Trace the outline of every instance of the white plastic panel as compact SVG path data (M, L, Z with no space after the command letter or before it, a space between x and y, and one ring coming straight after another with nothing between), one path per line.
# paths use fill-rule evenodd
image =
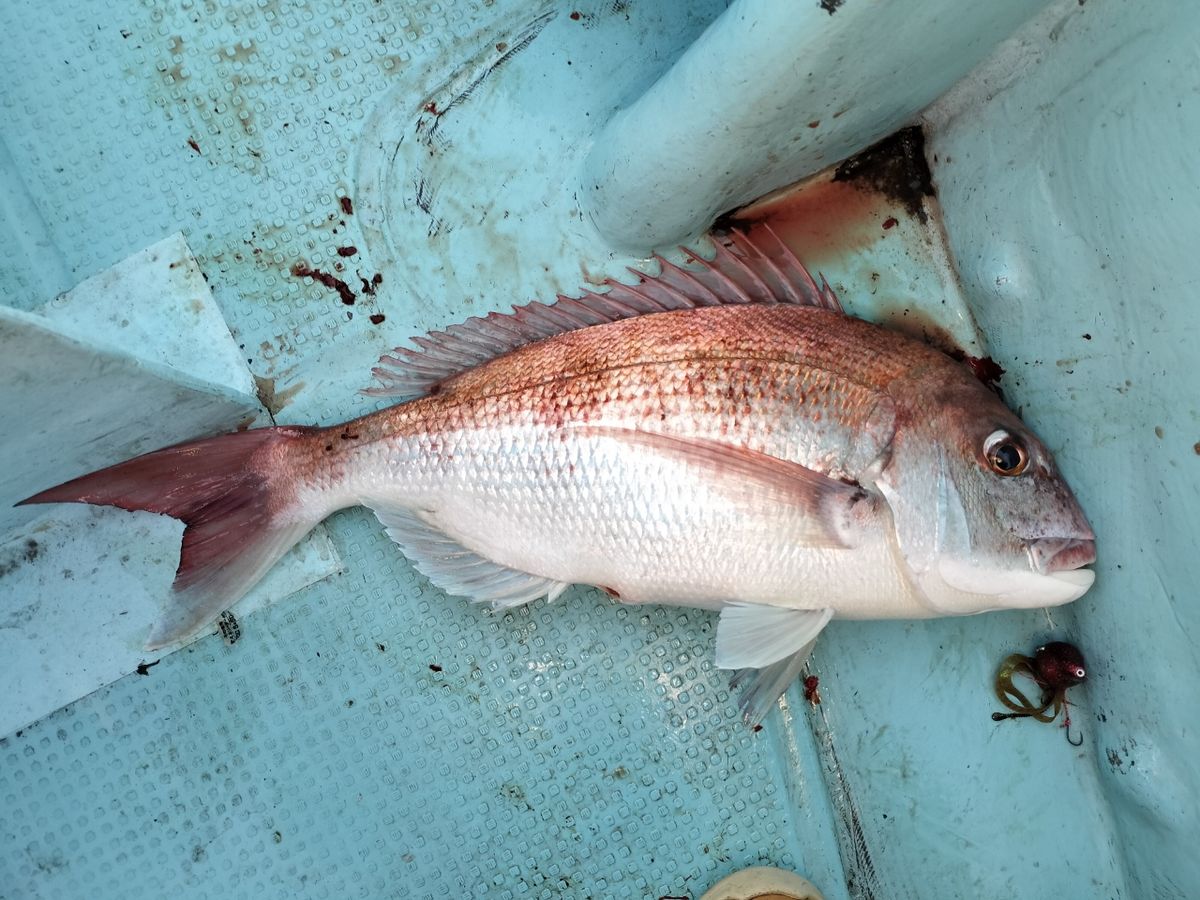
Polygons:
M5 660L7 690L0 699L0 733L9 733L136 670L147 658L141 645L168 594L178 560L182 524L164 516L80 507L12 507L15 502L70 478L185 439L269 420L252 394L252 379L182 236L173 235L50 301L43 316L0 306L0 421L5 422L0 473L0 658ZM241 616L342 569L337 554L322 527L304 541L236 609Z

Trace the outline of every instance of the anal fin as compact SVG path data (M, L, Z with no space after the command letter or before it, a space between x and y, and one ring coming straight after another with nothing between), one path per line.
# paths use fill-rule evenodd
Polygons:
M414 566L436 586L450 595L465 597L475 602L489 602L496 609L516 607L543 597L552 602L568 588L569 584L509 568L480 556L423 519L411 510L372 504L372 508L392 539Z

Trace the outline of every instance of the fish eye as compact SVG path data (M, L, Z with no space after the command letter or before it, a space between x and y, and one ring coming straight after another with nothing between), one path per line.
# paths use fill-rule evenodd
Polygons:
M984 444L984 455L991 470L996 474L1007 477L1020 475L1026 470L1029 460L1028 452L1018 438L1006 431L1000 430L989 435Z

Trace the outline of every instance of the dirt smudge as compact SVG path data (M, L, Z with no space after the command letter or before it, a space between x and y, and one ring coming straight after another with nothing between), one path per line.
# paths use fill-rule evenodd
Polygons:
M924 225L927 221L927 214L924 208L924 198L935 196L931 175L925 156L923 130L918 126L912 126L900 130L840 164L835 171L833 181L854 184L865 190L880 194L901 205Z
M36 540L29 538L14 552L10 552L6 558L0 559L0 578L9 575L25 564L34 562L41 555L41 546Z
M296 277L310 277L319 283L337 292L343 304L352 306L356 301L356 296L347 283L334 275L311 267L308 263L301 261L294 264L290 270L291 274Z
M276 391L276 379L253 375L258 399L273 418L293 400L296 395L305 387L305 382L298 381L281 391Z

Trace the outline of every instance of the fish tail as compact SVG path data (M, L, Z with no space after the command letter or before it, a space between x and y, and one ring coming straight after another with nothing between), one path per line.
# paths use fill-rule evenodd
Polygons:
M68 502L84 503L166 514L185 522L179 565L172 587L172 602L147 639L146 649L157 649L193 634L244 595L293 546L329 512L297 501L297 474L311 455L311 435L321 429L284 426L250 430L168 447L66 482L25 499L16 505Z

